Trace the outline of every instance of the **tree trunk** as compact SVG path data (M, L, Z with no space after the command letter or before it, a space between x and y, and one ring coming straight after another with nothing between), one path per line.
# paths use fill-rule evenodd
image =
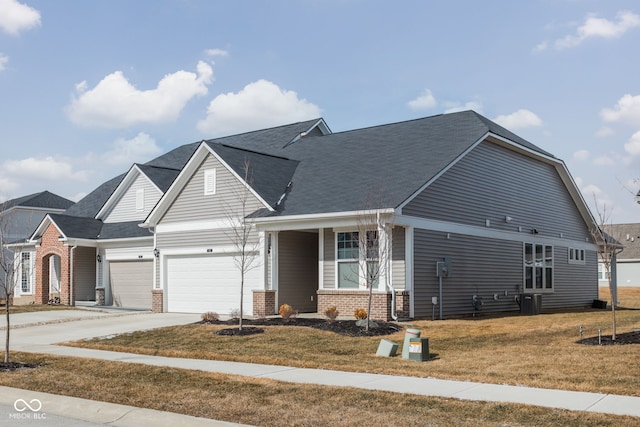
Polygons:
M369 286L368 306L367 308L366 327L365 329L368 333L371 320L371 312L372 298L373 288L373 284L372 282Z
M616 339L616 313L615 302L615 298L612 298L612 340L615 341Z
M244 275L244 271L242 271L241 274L241 279L240 300L240 307L239 330L243 330L243 303Z
M6 301L6 333L5 348L5 352L4 363L7 364L10 362L10 358L9 354L10 348L10 313L9 298L7 298Z

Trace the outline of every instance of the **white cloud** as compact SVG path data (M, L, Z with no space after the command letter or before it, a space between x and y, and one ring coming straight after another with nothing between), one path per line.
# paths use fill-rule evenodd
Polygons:
M14 0L0 0L0 29L11 35L18 35L20 31L27 30L40 25L41 21L40 12L31 7Z
M275 126L319 117L321 113L320 108L304 99L298 98L297 92L282 89L275 84L265 80L260 80L247 85L237 93L220 94L211 101L207 111L207 117L197 123L198 128L201 132L212 135L228 134Z
M206 95L209 91L207 87L213 80L213 68L202 60L197 65L197 74L181 70L162 78L155 89L149 90L138 90L128 81L121 71L117 71L107 76L98 83L95 88L87 91L87 83L83 81L76 85L77 96L73 96L71 103L66 109L68 116L74 123L85 126L92 126L116 128L126 127L138 123L156 123L176 120L189 100L196 96Z
M502 126L511 130L522 129L522 128L542 126L543 122L535 113L525 109L520 109L515 112L508 115L501 115L495 118L494 121Z
M580 161L584 161L588 159L590 155L590 152L587 150L581 150L574 152L573 157L574 160Z
M606 122L622 122L634 125L640 125L640 95L633 96L629 94L625 94L612 109L606 108L600 111L601 118Z
M225 50L216 48L212 49L207 49L205 52L206 55L209 56L213 57L218 56L228 56L229 54L229 52Z
M624 146L625 151L631 155L634 156L640 155L640 131L639 131L635 133L634 133L629 140Z
M444 107L447 107L444 112L446 114L463 111L472 110L479 113L482 113L483 107L481 103L476 101L470 101L463 104L456 102L446 102Z
M112 150L105 153L102 156L108 164L115 165L131 165L132 163L146 161L158 155L162 152L161 148L157 146L156 142L151 136L141 131L137 136L129 140L122 138L116 140L113 144Z
M589 184L581 188L581 191L586 201L592 201L595 199L599 199L604 197L604 194L602 190L597 186L593 184Z
M419 96L413 100L408 102L408 106L414 110L420 110L433 108L438 104L435 98L432 94L431 90L425 88L425 91Z
M615 160L609 156L603 155L604 156L600 156L595 159L594 160L594 164L598 166L611 166L615 165Z
M595 135L600 138L606 138L615 134L615 132L614 130L610 128L605 126L606 127L602 127L599 129L598 130Z
M10 57L3 55L1 52L0 54L0 71L3 71L6 67L7 62L8 64L9 58Z
M38 158L32 157L20 160L9 160L3 163L2 168L2 179L22 178L48 180L68 180L83 181L87 179L88 175L88 171L74 171L72 165L68 161L48 156L50 157Z
M535 52L540 52L544 51L548 48L548 44L549 45L547 41L544 41L535 46L533 50Z
M620 11L616 17L618 21L614 22L603 18L599 18L593 14L588 15L583 24L578 27L575 34L566 36L563 38L556 40L554 44L557 49L563 49L573 47L578 45L587 39L597 37L608 39L618 38L631 29L640 25L640 16L628 11Z
M4 177L0 176L0 188L2 189L0 195L0 200L5 201L13 197L12 196L13 192L20 188L20 184L18 180L15 180L8 177Z

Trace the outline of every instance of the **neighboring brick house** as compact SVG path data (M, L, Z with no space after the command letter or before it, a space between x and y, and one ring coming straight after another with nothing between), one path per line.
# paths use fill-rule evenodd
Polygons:
M598 297L597 252L589 231L595 223L563 161L471 110L332 134L323 118L184 145L144 164L134 164L129 171L101 185L65 213L46 216L30 239L38 248L37 265L45 265L52 255L68 258L68 274L61 277L61 298L65 304L85 299L108 305L177 312L230 312L240 307L240 277L233 258L238 253L229 234L243 206L254 229L251 236L258 265L245 276L244 312L258 316L274 314L283 302L302 312L320 312L332 305L345 315L367 304L363 273L371 265L384 264L374 291L373 318L430 317L435 311L445 316L472 313L478 309L495 312L518 310L521 295L541 294L544 308L587 306ZM366 245L359 242L358 221L365 210L381 221L366 231ZM38 303L50 297L44 275L38 281ZM381 251L368 251L377 242L391 256L382 264ZM385 197L368 197L373 192Z
M26 243L26 239L30 237L33 230L48 213L61 213L74 204L72 201L47 191L37 193L13 199L0 203L0 245L5 247L2 254L2 264L14 271L8 276L2 274L0 278L0 295L4 294L4 280L13 278L15 282L14 291L14 304L27 304L36 301L35 290L36 274L42 273L35 270L35 249L34 245Z

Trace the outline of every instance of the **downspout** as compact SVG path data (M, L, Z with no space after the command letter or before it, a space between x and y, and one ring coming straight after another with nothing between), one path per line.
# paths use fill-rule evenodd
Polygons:
M76 306L73 298L74 270L74 256L75 250L78 246L76 241L70 252L70 275L69 273L70 279L69 288L70 288L69 292L70 298L70 305Z

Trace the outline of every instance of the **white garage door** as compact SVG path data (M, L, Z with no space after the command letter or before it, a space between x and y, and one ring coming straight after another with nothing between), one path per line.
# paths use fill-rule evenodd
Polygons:
M111 261L109 264L110 284L111 288L112 305L119 307L147 309L151 309L153 276L153 261Z
M167 258L166 268L167 274L167 294L168 312L202 313L210 311L220 314L228 314L233 310L238 310L240 306L240 273L231 256L227 255L212 255L197 256L172 256ZM256 267L245 274L243 315L252 315L252 289L260 289L262 267Z

